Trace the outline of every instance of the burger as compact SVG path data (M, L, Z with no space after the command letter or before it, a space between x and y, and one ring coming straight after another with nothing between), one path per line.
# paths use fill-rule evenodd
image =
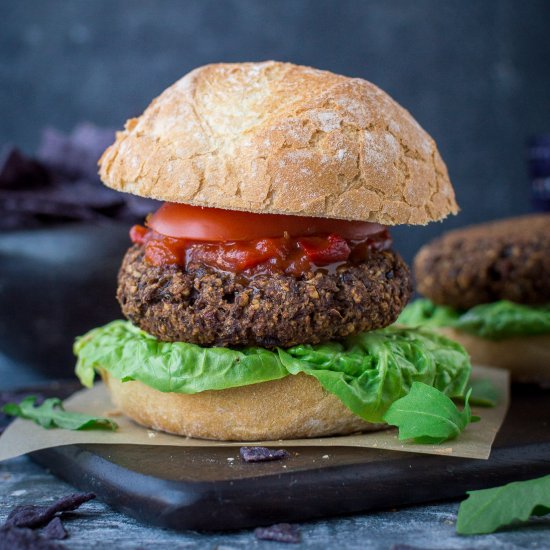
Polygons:
M491 365L509 369L513 380L550 385L550 214L532 214L473 226L449 232L423 247L416 256L414 266L418 289L426 298L412 302L400 316L399 322L406 325L431 327L463 344L470 354L474 363Z
M138 119L130 119L100 160L100 176L107 187L164 202L156 212L130 231L132 243L119 272L117 297L126 318L95 329L76 341L77 375L89 387L100 372L117 408L140 424L175 434L220 440L267 440L323 436L381 429L385 412L394 401L406 395L414 381L423 381L450 396L463 394L472 367L462 346L427 330L391 327L411 296L411 275L392 245L388 227L399 224L425 224L457 212L453 188L434 142L406 110L370 82L288 63L268 62L207 65L191 72L158 96Z

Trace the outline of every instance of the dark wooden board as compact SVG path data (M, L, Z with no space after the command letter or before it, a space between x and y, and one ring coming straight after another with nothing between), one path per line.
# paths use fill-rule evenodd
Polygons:
M115 509L148 523L176 529L220 530L237 529L285 521L292 522L463 497L466 491L494 486L512 481L532 478L550 473L550 393L528 385L513 388L511 407L488 460L480 460L346 447L289 448L292 455L288 460L267 463L245 464L238 458L238 448L203 447L195 448L119 445L75 445L39 451L31 455L35 461L50 469L54 474L82 489L92 491Z

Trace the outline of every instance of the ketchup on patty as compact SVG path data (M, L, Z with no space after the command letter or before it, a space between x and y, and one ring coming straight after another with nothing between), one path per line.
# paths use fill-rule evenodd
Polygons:
M225 271L236 273L248 272L259 273L282 273L297 276L320 267L327 267L344 262L363 262L373 250L382 250L390 247L391 239L386 228L378 224L318 218L265 214L255 214L167 203L146 222L149 227L135 226L129 231L133 243L145 246L145 260L155 266L202 264Z

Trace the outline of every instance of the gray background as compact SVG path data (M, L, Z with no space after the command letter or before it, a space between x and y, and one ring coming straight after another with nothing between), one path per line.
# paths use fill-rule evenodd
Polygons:
M448 227L529 211L528 188L524 162L524 141L530 133L550 130L550 0L333 0L225 0L146 1L142 0L0 0L0 145L9 141L32 153L43 126L52 125L66 131L82 120L119 127L126 118L140 113L152 98L193 67L209 62L278 59L303 63L374 81L402 103L437 140L456 188L463 213L451 220L424 228L402 228L394 231L398 245L408 260L422 242ZM337 545L356 548L388 548L396 543L433 548L495 548L542 547L548 536L543 525L526 530L504 532L478 539L454 536L456 503L310 523L301 527L307 548L324 548ZM258 544L250 532L208 537L192 533L183 535L142 526L123 516L108 512L103 504L93 501L85 515L69 524L71 548L136 548L136 544L160 548L247 547L283 548L275 543ZM24 459L1 464L0 516L15 504L35 502L70 492L70 488ZM0 358L3 388L38 381L38 375L9 365Z
M482 220L529 211L529 188L525 167L525 139L532 133L550 130L550 2L510 0L339 0L184 0L180 1L110 0L19 0L0 3L0 143L12 142L31 152L36 146L42 126L51 125L67 131L82 119L119 128L126 118L140 113L152 97L192 68L208 62L277 59L306 64L372 80L408 108L437 141L450 170L462 210L460 217L425 228L401 228L395 231L397 244L408 260L420 244L443 229Z

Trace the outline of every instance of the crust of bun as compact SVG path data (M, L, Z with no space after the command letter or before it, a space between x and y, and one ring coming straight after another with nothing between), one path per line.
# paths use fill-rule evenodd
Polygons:
M473 364L493 366L510 370L512 381L527 383L535 383L545 386L550 386L550 335L541 335L510 338L496 341L482 338L452 328L447 327L436 330L463 345L469 353Z
M125 415L144 426L178 435L206 439L232 441L253 441L306 438L346 434L384 429L386 424L370 424L353 414L333 395L329 393L312 377L304 374L292 375L273 381L219 391L208 391L191 395L160 392L137 381L121 382L102 370L103 378L110 391L113 402Z
M457 213L458 209L446 167L433 140L408 112L372 83L302 66L271 61L260 63L215 64L198 68L185 76L157 97L139 118L130 119L100 160L100 175L104 183L113 189L159 200L226 209L368 221L389 225L406 224L424 224Z

